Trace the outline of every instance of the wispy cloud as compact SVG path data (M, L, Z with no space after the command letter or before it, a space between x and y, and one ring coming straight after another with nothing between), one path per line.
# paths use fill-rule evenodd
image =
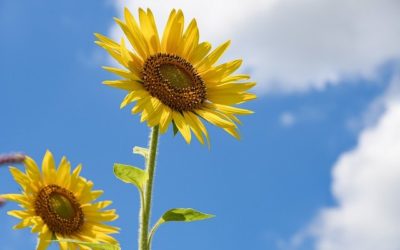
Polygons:
M286 111L281 114L279 118L280 124L284 127L290 127L294 125L296 121L296 118L294 114Z

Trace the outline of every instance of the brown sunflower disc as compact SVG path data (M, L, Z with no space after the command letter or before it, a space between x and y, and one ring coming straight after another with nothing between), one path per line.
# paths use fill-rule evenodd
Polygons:
M186 111L192 111L201 107L206 98L206 87L204 82L191 63L179 56L165 53L158 53L148 58L145 63L142 71L144 86L149 93L154 97L158 98L162 103L168 106L172 109L179 112Z
M79 203L73 193L66 189L57 185L48 185L41 189L35 201L35 211L37 215L41 217L50 230L55 233L59 233L63 235L71 235L79 231L82 227L84 223L84 215Z

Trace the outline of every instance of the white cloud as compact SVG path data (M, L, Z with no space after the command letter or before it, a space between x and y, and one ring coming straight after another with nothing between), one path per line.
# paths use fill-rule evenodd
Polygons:
M287 244L287 249L296 249L301 246L305 239L311 236L315 241L315 249L320 250L396 250L400 249L399 236L400 232L400 136L400 75L392 82L383 98L379 99L385 110L375 125L371 126L360 133L357 146L353 150L343 153L339 158L333 169L333 177L332 190L338 206L322 209L317 217L308 228L293 237L291 244Z
M289 112L283 112L280 116L279 120L281 125L285 127L290 127L294 125L296 121L296 119L293 113Z
M358 118L358 116L350 118L347 122L347 128L354 131L360 131L365 128L369 127L373 125L377 122L384 112L386 108L388 100L390 101L398 99L400 95L400 84L396 84L396 81L400 81L398 80L399 76L392 81L391 83L386 91L386 94L378 97L368 106L367 111L362 114ZM396 68L400 69L400 65Z
M151 7L156 14L161 29L171 8L182 8L188 18L197 18L201 29L202 39L218 43L231 38L233 42L232 47L228 54L229 58L243 57L255 80L259 81L258 88L263 91L282 91L289 92L323 88L329 84L337 84L350 77L374 78L377 67L389 60L400 58L400 19L399 14L400 4L399 0L366 0L362 1L350 0L257 0L239 1L217 0L188 1L182 0L136 0L124 1L115 1L117 7L121 14L125 5L133 10L139 7ZM121 36L115 27L111 30L115 37Z
M259 9L266 10L277 0L253 0L243 1L211 0L194 1L180 0L167 0L163 1L155 0L119 0L114 2L122 17L124 7L128 7L134 14L138 8L151 8L155 15L160 32L163 29L171 9L182 9L184 12L187 24L190 19L195 18L198 22L200 29L200 34L202 39L206 40L210 39L214 42L222 42L229 39L229 37L236 28L232 25L237 25L242 21L248 18L249 14L256 13Z

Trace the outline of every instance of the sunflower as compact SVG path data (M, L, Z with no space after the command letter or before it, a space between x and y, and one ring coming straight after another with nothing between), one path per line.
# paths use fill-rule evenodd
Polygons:
M5 194L0 197L13 201L18 202L24 210L17 210L9 211L8 214L22 220L13 228L18 229L32 227L32 233L38 233L38 241L37 250L41 250L46 249L52 240L59 240L60 249L64 250L71 249L90 249L89 247L83 246L73 242L62 241L67 239L70 240L90 242L98 242L115 244L118 242L108 234L118 233L119 229L115 227L103 224L103 222L113 221L118 217L114 210L102 210L111 204L111 201L104 201L93 203L104 191L98 190L92 190L93 183L80 176L81 166L80 164L70 174L71 168L70 163L64 156L62 159L57 170L52 155L48 150L44 157L42 165L42 174L34 160L26 156L23 162L26 168L25 173L14 167L9 168L16 182L22 187L22 194Z
M218 60L229 46L230 41L225 42L211 52L211 44L207 42L199 42L199 31L194 18L184 30L184 16L181 10L172 10L162 36L159 36L153 15L150 9L145 10L139 8L139 24L128 9L124 11L125 20L114 19L121 28L129 42L129 47L123 39L118 43L100 34L95 34L98 39L96 43L105 49L124 69L109 67L103 68L123 78L119 80L105 81L104 84L128 91L127 95L121 104L121 109L130 103L137 102L132 109L132 114L141 113L141 122L147 121L148 126L159 126L161 133L165 133L171 123L181 133L188 144L191 140L191 131L203 145L204 137L209 141L208 133L203 123L203 119L208 122L223 129L234 137L239 138L237 127L240 122L236 115L252 114L252 111L233 106L254 99L256 95L246 92L256 84L247 80L251 77L245 74L232 74L242 65L242 60L235 60L216 65Z

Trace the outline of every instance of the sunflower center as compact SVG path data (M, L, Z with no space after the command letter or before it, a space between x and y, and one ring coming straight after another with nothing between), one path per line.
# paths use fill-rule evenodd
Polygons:
M164 104L176 111L192 111L201 107L206 98L206 88L204 82L191 63L179 56L165 53L158 53L148 58L145 63L142 71L145 89L153 96L157 98Z
M190 87L192 84L192 79L191 77L185 70L174 64L162 64L164 65L160 65L160 73L163 78L168 80L171 85L180 88Z
M49 197L50 201L50 205L53 211L54 211L62 218L68 219L73 218L75 214L75 210L69 199L62 194L56 193L54 193Z
M48 185L41 189L35 201L35 211L37 215L41 217L50 230L55 233L59 233L63 235L71 235L79 231L82 227L84 223L84 215L79 203L73 193L68 190L57 185Z

